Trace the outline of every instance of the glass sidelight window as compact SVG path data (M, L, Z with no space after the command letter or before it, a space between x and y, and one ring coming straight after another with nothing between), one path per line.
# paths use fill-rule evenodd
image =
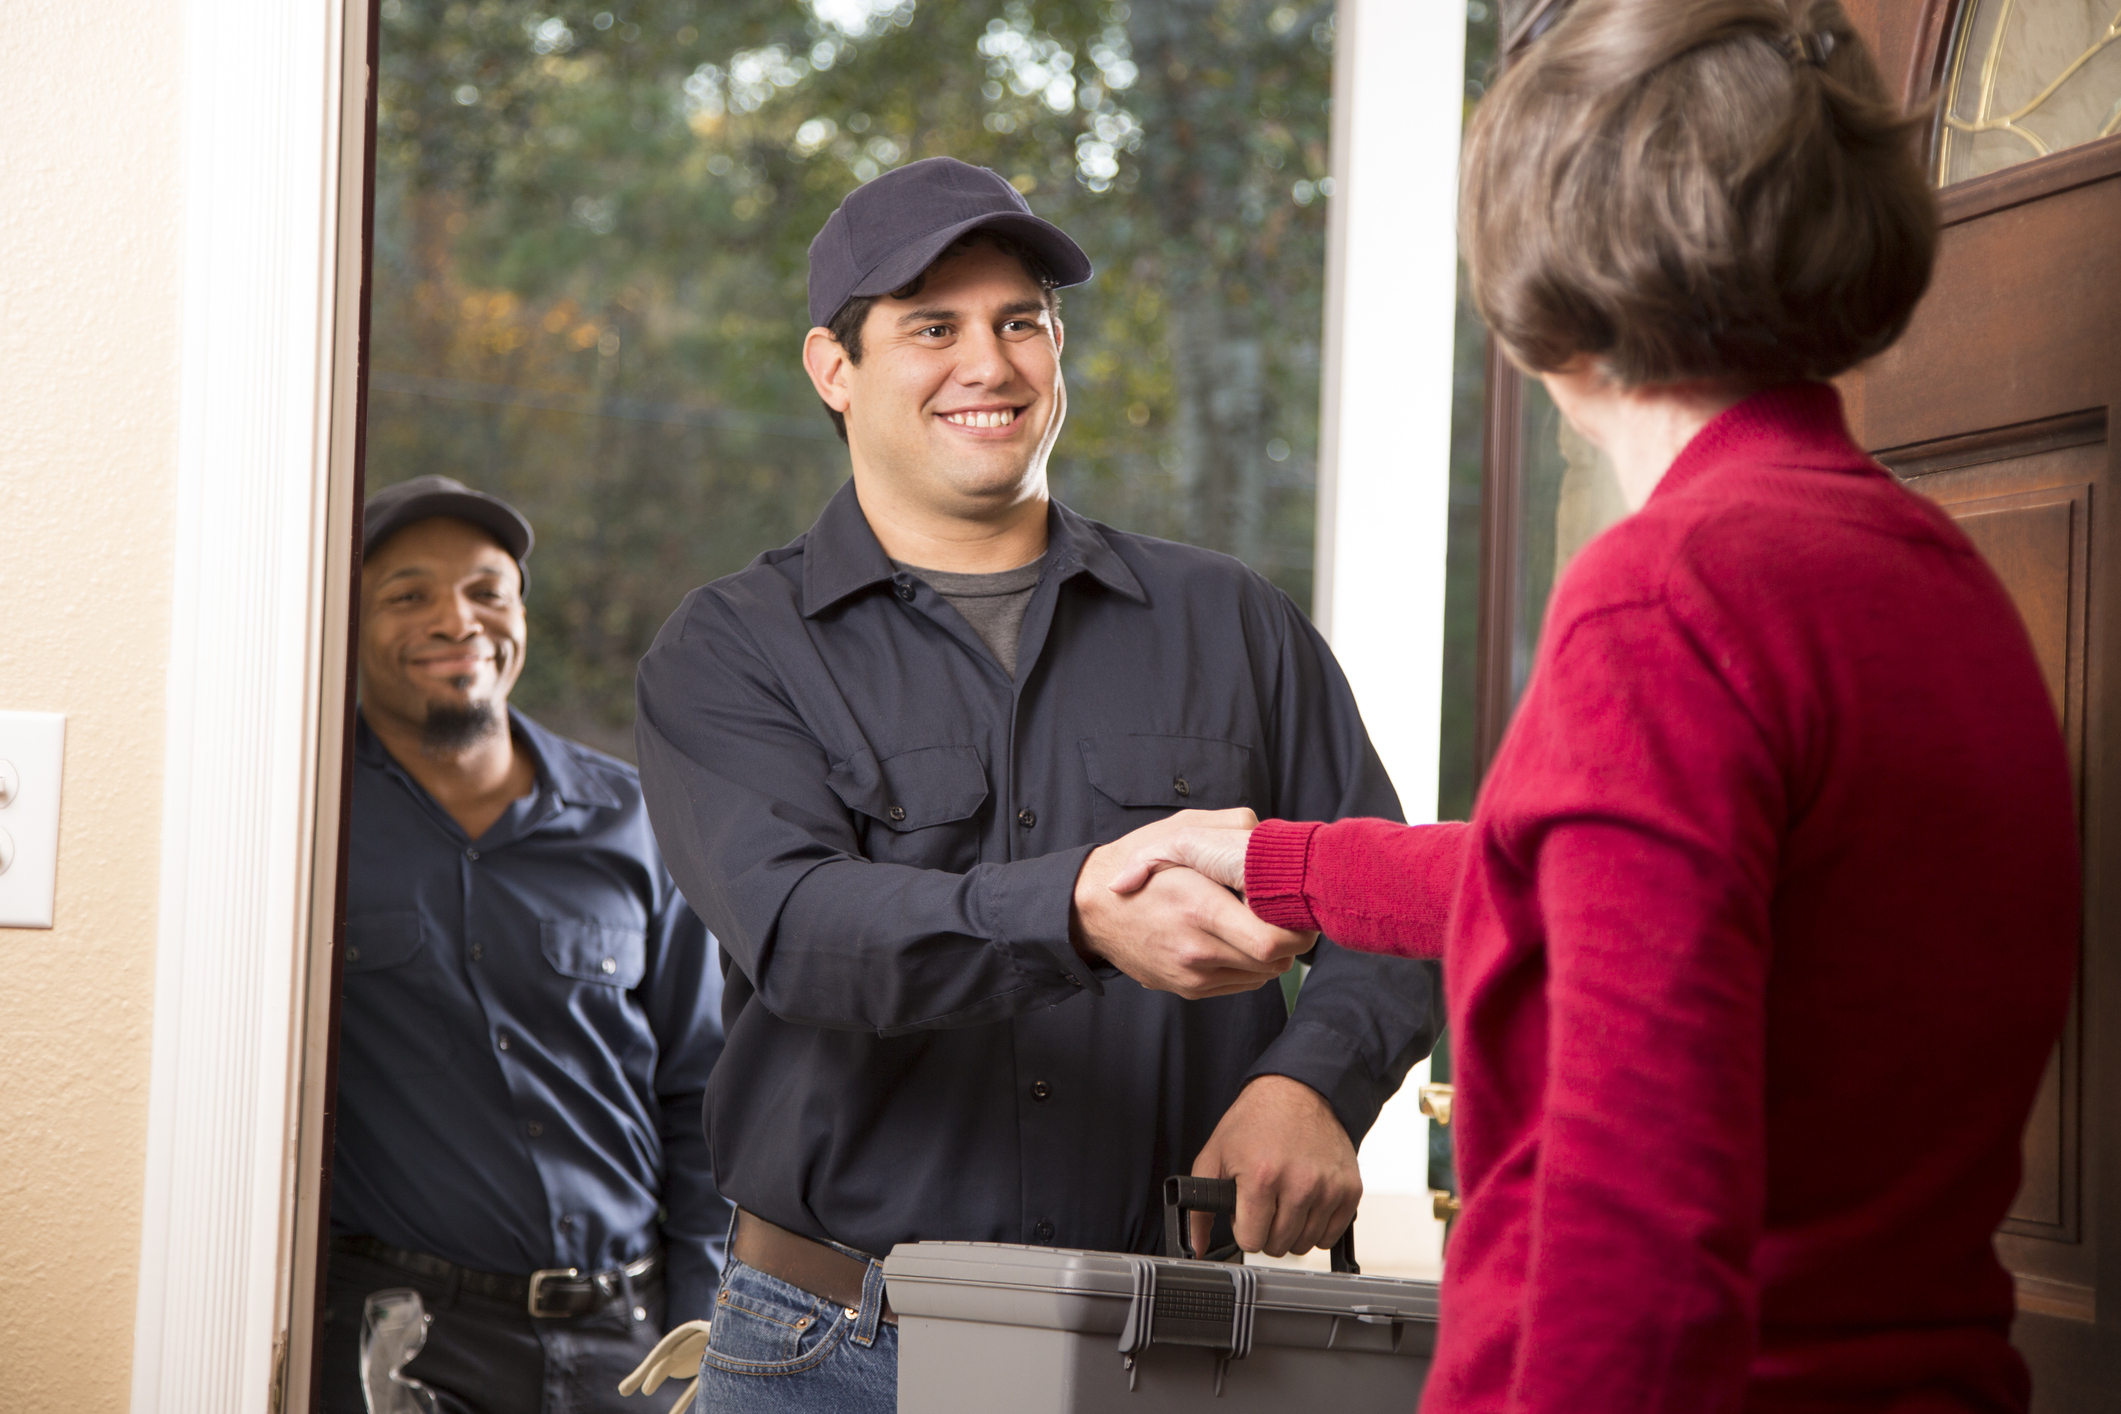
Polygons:
M1512 704L1522 695L1532 667L1548 603L1562 574L1589 540L1628 514L1612 466L1603 453L1575 430L1561 415L1538 378L1523 378L1517 475L1520 524L1512 569L1515 591L1509 626L1509 697Z
M1937 140L1937 178L1942 186L2121 133L2121 8L2112 0L1974 0L1966 5L1948 62Z

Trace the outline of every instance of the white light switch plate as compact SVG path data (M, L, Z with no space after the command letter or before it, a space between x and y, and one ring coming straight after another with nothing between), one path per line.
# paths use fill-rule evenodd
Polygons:
M0 814L0 909L0 928L51 928L53 924L65 717L61 714L0 711Z

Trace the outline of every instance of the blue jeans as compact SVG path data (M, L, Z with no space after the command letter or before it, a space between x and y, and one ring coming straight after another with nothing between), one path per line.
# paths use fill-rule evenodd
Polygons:
M898 1329L881 1321L885 1292L880 1263L869 1264L860 1310L854 1313L748 1266L732 1257L725 1264L694 1404L695 1414L780 1414L784 1411L818 1411L822 1414L897 1414Z

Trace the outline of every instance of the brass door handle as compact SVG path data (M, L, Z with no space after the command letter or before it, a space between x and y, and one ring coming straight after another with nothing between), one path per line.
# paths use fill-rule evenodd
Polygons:
M1458 1215L1462 1209L1462 1202L1457 1196L1446 1190L1432 1189L1432 1214L1437 1221L1448 1222Z
M1419 1112L1434 1119L1440 1124L1448 1127L1451 1122L1454 1091L1453 1084L1423 1084L1418 1091Z

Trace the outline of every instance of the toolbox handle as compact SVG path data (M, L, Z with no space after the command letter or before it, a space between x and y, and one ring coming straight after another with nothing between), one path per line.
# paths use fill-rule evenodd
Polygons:
M1195 1212L1235 1217L1237 1190L1235 1179L1170 1175L1164 1182L1165 1235L1163 1256L1194 1259L1186 1215ZM1359 1274L1353 1240L1353 1220L1330 1250L1330 1267L1334 1273ZM1205 1254L1207 1260L1227 1261L1236 1251L1234 1245Z

